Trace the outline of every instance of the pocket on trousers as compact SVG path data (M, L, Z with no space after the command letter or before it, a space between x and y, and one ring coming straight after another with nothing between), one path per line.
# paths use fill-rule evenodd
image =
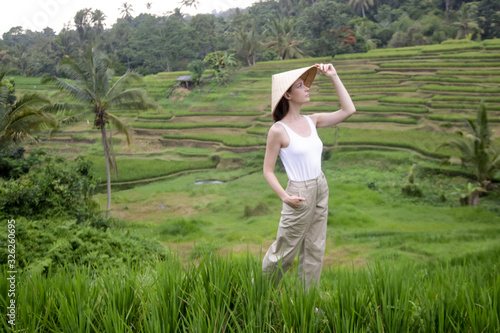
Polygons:
M295 208L285 203L283 203L283 207L282 214L294 214L305 209L306 205L304 201L301 201L299 207ZM299 188L291 187L286 189L286 192L291 196L302 197L302 194Z

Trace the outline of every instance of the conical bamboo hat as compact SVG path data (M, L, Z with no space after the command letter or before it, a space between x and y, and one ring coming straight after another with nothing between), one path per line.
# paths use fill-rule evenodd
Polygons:
M306 86L309 87L311 86L313 82L317 72L317 68L313 64L313 66L306 67L293 70L272 75L272 112L273 114L278 103L281 99L286 91L291 87L296 80L302 77Z

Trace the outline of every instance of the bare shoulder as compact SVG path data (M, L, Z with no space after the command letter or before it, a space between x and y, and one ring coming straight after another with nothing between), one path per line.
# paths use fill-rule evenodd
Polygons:
M312 120L312 121L317 128L317 126L318 120L320 116L320 114L316 113L315 114L311 114L307 116Z
M270 128L268 132L268 136L267 138L268 142L275 142L281 144L284 139L286 134L285 135L286 132L284 128L281 124L277 123L274 123Z
M285 130L281 123L274 123L270 128L268 134L268 135L277 136L283 135L281 134L285 132Z

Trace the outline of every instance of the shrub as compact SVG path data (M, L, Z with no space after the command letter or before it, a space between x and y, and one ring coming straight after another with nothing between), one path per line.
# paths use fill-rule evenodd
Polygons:
M185 237L189 235L198 234L201 230L199 226L206 223L201 221L195 220L188 220L183 219L175 221L168 223L160 229L159 233L160 235L180 237Z
M422 191L419 186L415 182L415 177L414 173L415 173L416 164L413 164L410 170L406 183L402 187L402 193L407 196L414 197L422 197L423 195Z
M201 60L195 60L188 64L188 68L189 70L192 74L192 79L191 77L192 82L196 85L200 85L201 77L202 75L205 70L205 63Z
M96 214L99 205L91 197L97 185L97 181L93 176L90 162L82 158L78 158L73 161L65 161L61 158L53 158L42 154L33 159L38 162L30 166L29 171L16 179L4 180L0 179L0 216L16 218L22 216L29 218L54 218L59 217L74 218L81 222Z
M268 207L265 203L260 202L254 207L252 207L248 205L245 206L244 211L243 218L248 218L254 216L259 216L268 214L270 211Z
M26 159L24 156L25 148L19 147L11 151L0 151L0 178L7 179L17 179L22 175L28 173L32 166L40 163L44 155L46 155L45 151L38 150L32 151L30 155Z
M36 220L31 220L21 217L16 219L16 256L23 259L17 261L16 269L21 270L28 270L34 273L56 271L64 267L69 268L75 268L82 265L94 268L107 266L116 267L124 264L128 266L166 258L166 252L161 244L147 240L114 227L105 230L93 228L87 224L79 224L72 220L51 218ZM0 264L7 264L7 257L6 234L2 233L0 240Z

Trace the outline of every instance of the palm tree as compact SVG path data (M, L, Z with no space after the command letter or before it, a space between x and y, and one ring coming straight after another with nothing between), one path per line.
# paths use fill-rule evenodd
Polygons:
M458 18L457 22L453 23L454 25L458 26L458 30L457 34L456 39L460 39L462 37L466 37L469 33L477 31L480 29L477 20L477 11L478 9L476 4L472 3L463 3L458 12Z
M32 135L33 132L56 126L57 120L47 112L52 108L50 101L36 94L27 94L17 100L12 101L11 94L6 83L6 76L14 74L14 70L2 70L0 72L0 150L9 150L15 147L25 140L36 142L35 138Z
M486 109L484 104L480 104L475 121L466 118L465 124L467 133L460 133L464 138L449 140L445 145L455 148L460 151L462 163L467 166L471 167L479 184L485 191L488 190L495 175L496 171L500 169L500 150L493 145L493 132L489 126ZM473 191L470 202L476 202L480 191Z
M369 7L374 5L374 1L372 0L349 0L349 4L353 9L355 11L361 9L362 15L364 19L366 16L365 12L365 8L368 9Z
M243 28L237 33L235 35L236 48L242 56L244 56L249 66L255 66L256 58L257 53L262 46L262 44L260 41L259 36L256 31L255 26L251 26L253 27L248 31ZM252 61L249 59L252 58Z
M103 12L98 9L96 9L96 10L92 12L92 18L91 18L93 25L94 23L94 28L96 32L97 35L101 34L104 30L104 22L106 18L106 16Z
M198 0L181 0L181 9L183 6L190 7L194 7L196 9L198 4Z
M127 18L125 19L130 20L132 16L131 17L131 12L133 12L132 5L130 5L126 2L124 2L121 7L117 8L119 9L121 14L123 15L122 18Z
M95 127L100 130L106 165L107 187L107 207L106 218L109 217L111 202L111 186L110 163L113 167L117 179L117 169L111 140L111 148L108 142L106 127L111 122L116 130L126 136L127 141L129 145L132 132L128 125L108 110L118 110L122 112L136 109L143 110L154 106L148 99L144 91L138 88L127 87L132 80L140 80L140 75L129 71L119 78L115 83L111 84L113 72L110 68L110 60L102 53L90 47L79 61L68 57L62 58L58 69L74 82L69 82L60 78L47 76L43 78L42 83L52 82L56 84L60 90L65 91L82 103L82 106L93 113ZM88 112L74 113L62 123L84 118Z
M74 18L74 23L76 27L77 32L81 42L83 43L90 40L91 38L91 28L90 24L91 16L91 10L90 8L86 8L77 12Z
M305 52L299 48L300 40L295 39L294 30L293 20L291 19L281 18L280 20L273 18L268 26L268 29L266 30L271 37L272 41L268 42L267 46L272 48L280 55L280 60L296 58L301 58L305 56Z

